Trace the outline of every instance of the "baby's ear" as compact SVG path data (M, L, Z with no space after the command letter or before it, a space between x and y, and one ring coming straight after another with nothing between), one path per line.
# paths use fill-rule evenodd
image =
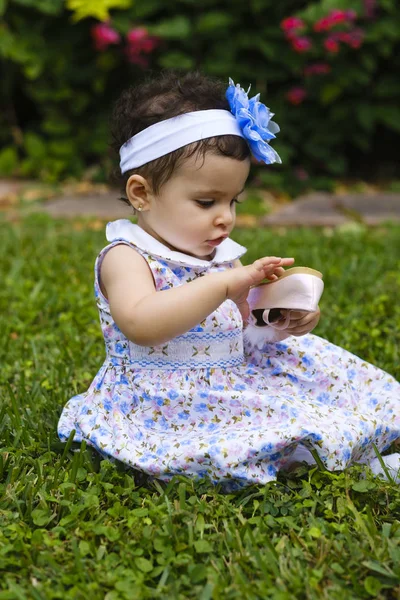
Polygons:
M143 211L149 210L150 205L153 194L152 189L147 179L137 174L132 174L129 178L126 184L126 194L129 201L136 210Z

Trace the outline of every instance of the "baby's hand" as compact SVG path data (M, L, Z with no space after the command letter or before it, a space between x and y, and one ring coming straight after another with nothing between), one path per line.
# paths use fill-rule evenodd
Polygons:
M289 266L294 263L294 258L266 257L256 260L252 265L238 267L229 271L224 271L228 278L227 291L227 298L232 300L236 303L243 318L245 321L249 316L250 311L247 299L250 287L257 285L266 278L272 280L274 280L281 275L284 270L283 267Z
M320 317L320 309L318 308L316 312L296 311L290 310L290 321L288 327L284 331L289 335L298 336L296 337L302 336L312 331L317 325L319 321ZM286 317L288 310L281 310L282 315Z

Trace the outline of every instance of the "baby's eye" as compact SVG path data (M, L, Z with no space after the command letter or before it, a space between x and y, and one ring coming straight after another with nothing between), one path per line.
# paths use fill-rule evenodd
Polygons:
M206 201L198 200L196 201L198 205L204 208L208 208L214 205L214 200Z

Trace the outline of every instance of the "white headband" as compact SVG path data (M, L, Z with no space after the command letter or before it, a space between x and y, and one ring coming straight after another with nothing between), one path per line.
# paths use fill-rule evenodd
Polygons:
M227 135L234 135L245 138L235 116L227 110L211 109L190 112L159 122L149 127L130 138L120 149L120 166L122 174L130 170L141 166L193 142L216 136Z

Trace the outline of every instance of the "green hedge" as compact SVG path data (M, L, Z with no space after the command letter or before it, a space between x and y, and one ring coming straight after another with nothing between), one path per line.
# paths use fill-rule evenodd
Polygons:
M260 92L262 99L275 114L282 131L274 146L282 157L284 166L259 170L262 181L277 185L281 178L307 183L309 177L369 175L391 177L400 158L398 138L400 125L398 73L400 69L400 5L394 0L329 0L302 2L298 0L204 0L200 3L193 0L81 0L0 0L0 58L1 62L0 175L19 175L55 181L71 176L78 178L89 168L94 179L104 180L113 160L108 149L108 121L111 104L125 86L134 83L149 69L176 67L186 70L196 68L227 80L229 76L246 88L251 82L253 93ZM114 37L109 45L101 42L107 32ZM97 30L97 48L94 35Z

